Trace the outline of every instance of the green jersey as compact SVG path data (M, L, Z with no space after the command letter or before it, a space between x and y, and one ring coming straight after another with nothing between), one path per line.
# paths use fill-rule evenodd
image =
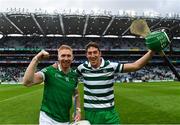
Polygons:
M65 74L57 68L54 68L52 65L41 70L44 80L44 90L42 103L41 107L41 111L45 112L48 116L55 120L59 122L69 122L70 120L70 109L72 105L72 97L77 86L77 83L78 81L76 73L71 69L67 74Z
M92 68L90 63L89 62L85 62L85 63L78 66L77 71L78 74L83 77L84 89L84 106L85 110L89 110L88 109L92 110L96 110L113 109L114 107L114 91L113 87L114 79L116 73L122 72L123 68L123 64L107 61L105 61L102 57L102 62L99 68L96 69Z

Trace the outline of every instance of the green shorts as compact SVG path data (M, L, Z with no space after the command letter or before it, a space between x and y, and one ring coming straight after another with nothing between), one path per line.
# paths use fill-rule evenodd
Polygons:
M120 124L120 120L117 112L113 109L110 110L94 111L85 110L85 120L87 120L92 124Z

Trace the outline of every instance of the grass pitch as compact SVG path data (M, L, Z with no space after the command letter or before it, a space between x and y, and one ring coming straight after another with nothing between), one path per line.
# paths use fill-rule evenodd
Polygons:
M118 83L114 85L115 93L115 101L116 109L120 115L121 123L126 124L131 124L129 123L138 124L180 124L180 82L166 82L162 83L134 83L118 84ZM39 85L28 88L21 85L0 85L0 124L38 124L39 111L42 98L43 89L43 85ZM83 86L84 85L80 84L79 88L81 95L81 103L83 103ZM82 114L83 116L83 111Z

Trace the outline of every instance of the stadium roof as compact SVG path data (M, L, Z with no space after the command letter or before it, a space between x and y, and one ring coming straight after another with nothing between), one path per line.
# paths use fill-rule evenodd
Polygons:
M74 36L79 37L115 37L113 38L120 37L133 37L129 30L130 25L134 19L141 18L146 19L147 22L152 32L153 31L161 28L170 29L174 37L179 38L180 36L180 19L178 16L177 18L173 17L172 18L166 17L161 17L157 16L155 17L145 16L147 15L139 16L134 16L126 14L122 15L113 15L108 13L106 14L84 14L74 13L76 14L58 13L51 14L45 13L40 13L20 12L0 12L0 34L3 34L5 36L33 36L33 35L45 37L45 36L62 37Z

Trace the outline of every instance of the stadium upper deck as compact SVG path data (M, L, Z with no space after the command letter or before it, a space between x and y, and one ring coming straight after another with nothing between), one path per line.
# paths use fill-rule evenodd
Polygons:
M53 14L39 13L41 14L35 13L29 13L11 12L1 13L3 12L0 13L0 31L4 36L8 36L11 34L17 34L25 36L37 35L38 36L47 36L52 35L59 36L63 36L65 37L71 35L77 35L81 37L86 37L90 35L95 35L101 37L112 35L117 37L130 36L128 35L133 36L132 35L129 31L129 27L133 20L139 18L146 19L147 22L152 31L156 30L160 28L164 28L171 29L172 33L174 37L180 37L180 20L179 18L157 17L155 18L142 16L132 17L127 16L109 15L98 15L84 14L80 15L72 14L74 15L66 14Z

